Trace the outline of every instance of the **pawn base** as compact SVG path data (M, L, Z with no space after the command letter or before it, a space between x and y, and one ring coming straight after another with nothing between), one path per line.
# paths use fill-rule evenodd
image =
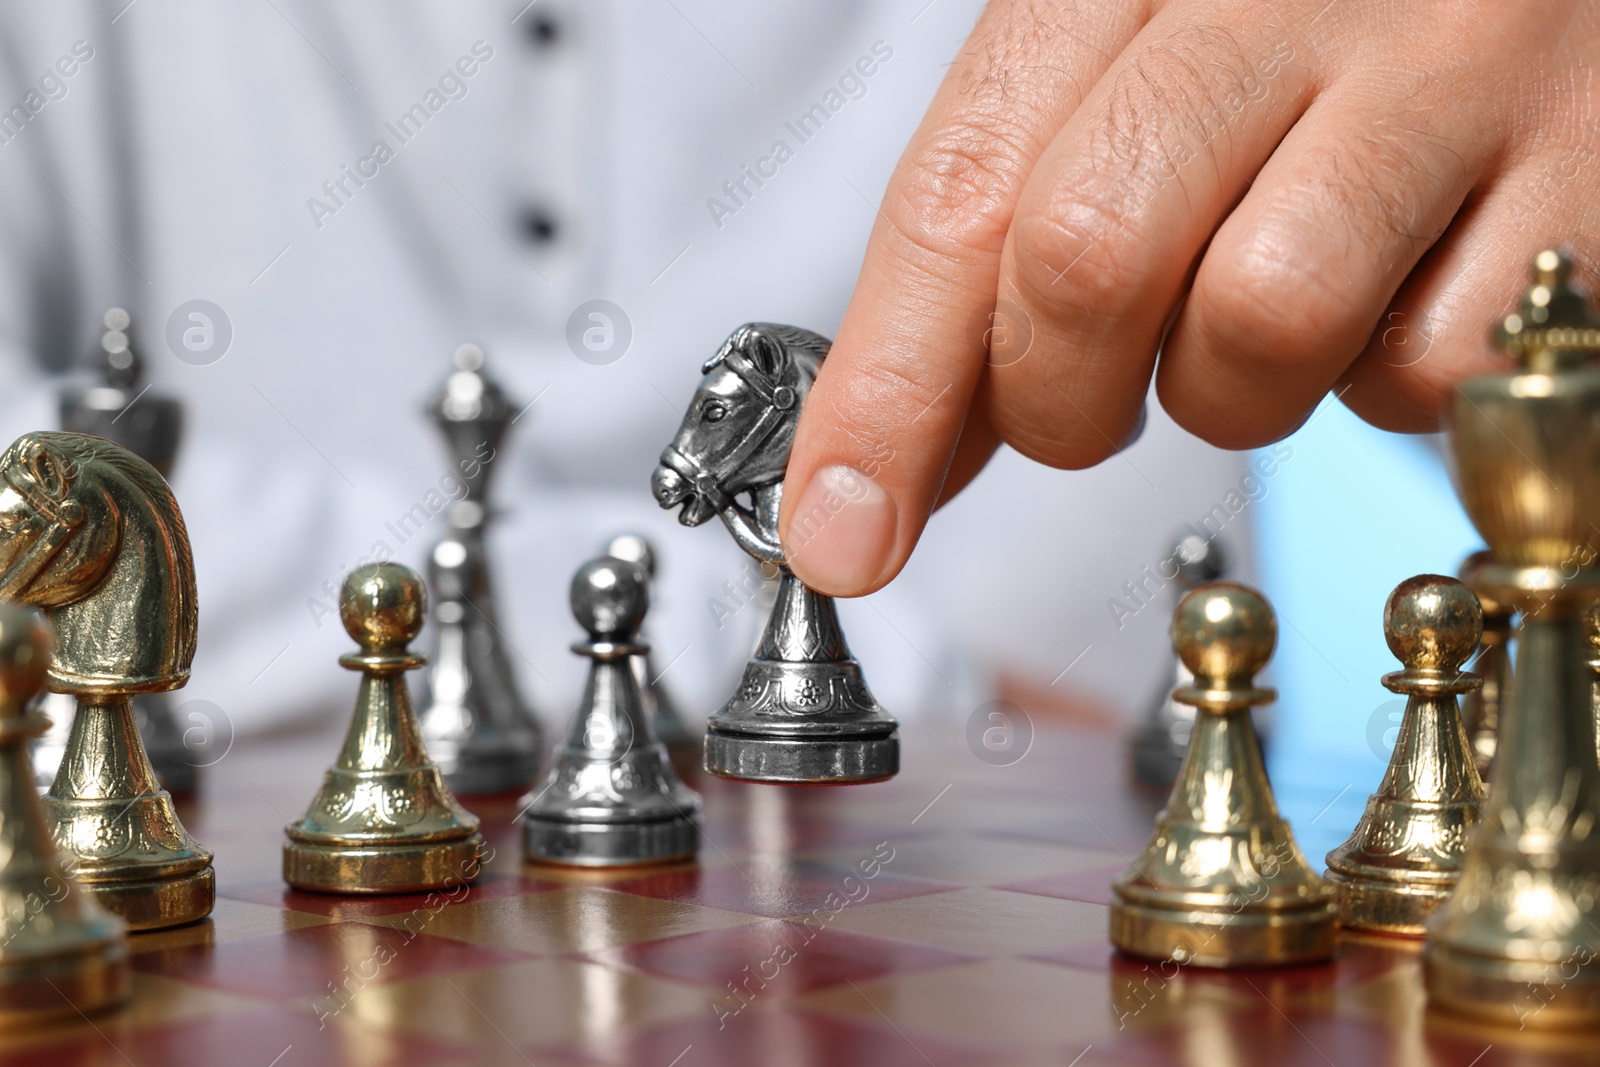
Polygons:
M60 1017L75 1018L111 1008L123 1003L129 995L129 975L126 942L119 938L86 946L80 951L48 958L17 961L0 967L0 1019L8 1029L24 1019L44 1021Z
M527 751L512 750L491 752L469 750L454 759L442 758L436 760L449 790L458 797L485 795L523 789L538 777L539 759L537 750Z
M1454 877L1446 881L1409 882L1363 878L1346 873L1330 866L1324 877L1337 890L1340 921L1344 927L1391 935L1421 938L1424 934L1426 921L1451 893L1455 885Z
M529 861L590 868L604 868L663 863L691 858L696 854L700 829L698 818L681 818L636 822L589 823L567 822L524 816L525 855Z
M284 845L283 872L284 881L295 889L332 894L371 895L423 892L473 883L481 872L485 842L477 833L450 841L389 845L371 844L352 846L291 840Z
M1566 958L1512 960L1460 951L1430 940L1424 951L1424 975L1429 1004L1477 1020L1546 1030L1592 1028L1600 1023L1600 963L1584 949L1587 960L1580 964L1574 952Z
M154 930L196 922L210 915L215 903L215 875L213 866L207 865L201 869L174 877L146 880L80 881L81 888L97 903L123 920L130 931Z
M713 723L708 729L704 744L704 764L706 771L721 778L770 783L853 784L885 780L899 771L899 744L896 730L876 737L824 737L797 739L792 736L766 736L721 730Z
M1140 958L1173 961L1179 964L1218 968L1271 966L1319 962L1333 957L1337 944L1338 912L1331 899L1312 907L1266 911L1169 910L1119 901L1112 903L1110 921L1112 943L1121 951Z

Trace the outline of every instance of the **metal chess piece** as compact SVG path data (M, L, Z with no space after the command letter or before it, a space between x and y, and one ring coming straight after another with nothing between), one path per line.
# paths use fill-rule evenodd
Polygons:
M58 644L47 682L53 691L75 695L78 706L60 768L44 803L55 840L73 857L75 875L90 895L137 930L187 923L208 915L215 900L211 855L185 831L168 792L159 786L138 734L131 698L137 693L170 691L186 684L195 647L197 615L193 563L183 518L167 485L151 465L112 441L77 434L40 432L22 435L0 459L0 523L9 533L0 543L0 599L44 607L54 625Z
M697 753L703 748L703 734L690 728L663 680L654 670L652 653L647 652L633 659L633 667L644 700L645 714L657 739L666 745L676 764L680 753ZM637 564L643 569L653 588L657 570L656 555L650 543L642 536L629 534L616 537L605 548L605 555Z
M1475 596L1456 579L1424 574L1404 581L1392 592L1383 614L1386 643L1406 669L1384 676L1383 686L1408 698L1389 766L1350 839L1327 855L1327 878L1338 889L1340 921L1346 927L1421 937L1426 920L1451 892L1459 877L1467 840L1485 794L1455 699L1481 686L1478 676L1458 670L1477 648L1483 617Z
M512 416L511 406L498 386L482 373L482 352L476 345L462 345L454 355L456 369L428 411L445 438L465 493L448 511L448 529L429 559L429 580L435 594L436 652L428 678L429 700L420 717L420 730L427 748L453 792L464 795L494 793L525 786L537 776L541 739L538 722L521 696L508 661L494 611L485 540L486 498L489 469Z
M1472 669L1483 680L1479 690L1463 694L1461 712L1480 778L1487 783L1494 756L1501 708L1507 699L1512 681L1511 643L1515 611L1504 602L1494 599L1481 587L1483 570L1494 564L1492 552L1482 551L1472 555L1462 564L1460 578L1476 595L1482 608L1483 626L1479 650Z
M1177 606L1172 625L1173 646L1196 680L1175 693L1175 698L1198 709L1194 731L1169 802L1159 815L1153 837L1131 868L1112 881L1111 940L1122 951L1141 957L1217 967L1313 962L1333 955L1338 915L1334 890L1310 869L1276 805L1250 718L1250 708L1274 700L1275 691L1255 686L1253 677L1265 667L1275 647L1277 627L1271 608L1258 593L1241 585L1223 582L1203 585L1186 594Z
M183 410L179 400L156 393L143 383L143 365L133 341L128 312L114 307L105 313L98 361L102 383L86 388L81 386L64 389L59 402L62 430L104 437L119 443L150 463L165 479L169 479L182 432ZM161 785L176 795L194 791L198 771L176 722L168 693L136 693L132 700L140 734ZM70 697L54 693L46 698L46 712L58 721L35 748L35 770L41 788L49 787L64 751L74 706Z
M1600 322L1570 281L1571 261L1555 251L1542 251L1534 259L1534 281L1519 310L1502 320L1496 338L1520 363L1514 371L1471 378L1458 384L1451 433L1465 508L1495 556L1477 578L1490 597L1521 613L1514 686L1501 710L1493 786L1480 824L1470 839L1458 886L1430 923L1423 962L1427 989L1434 1004L1474 1016L1536 1027L1600 1026L1600 934L1596 926L1600 864L1600 772L1596 759L1596 723L1581 615L1600 595L1594 531L1600 527Z
M1142 785L1154 788L1170 788L1181 765L1195 721L1195 709L1172 698L1173 691L1192 684L1193 676L1179 658L1173 654L1171 676L1132 738L1132 768L1135 780ZM1222 578L1227 571L1227 557L1219 541L1190 533L1175 544L1171 556L1177 570L1173 578L1179 596L1200 584Z
M470 883L480 874L484 842L478 832L479 820L459 806L423 745L404 672L426 665L427 659L407 648L422 629L427 612L425 588L419 576L401 564L383 563L356 569L345 580L340 595L340 620L361 648L340 658L340 665L363 675L349 730L340 753L304 816L288 827L283 856L284 880L294 888L340 894L371 894L417 892Z
M721 777L768 782L855 783L891 778L900 766L897 723L873 698L841 632L833 599L805 587L787 568L776 528L784 475L799 411L831 343L819 334L790 326L759 323L740 326L703 367L704 377L675 436L652 475L652 491L662 508L681 507L679 521L692 527L719 515L740 547L758 561L778 566L780 573L775 602L754 657L747 664L739 690L709 721L705 742L705 769ZM739 504L740 494L749 494L754 507Z
M0 1020L47 1014L77 1015L112 1006L126 999L128 988L127 949L123 924L95 903L71 878L49 834L30 765L27 741L47 728L43 714L26 710L45 682L50 656L50 634L37 611L0 603L0 909Z
M572 612L589 637L571 647L592 661L587 687L565 742L556 749L546 779L523 803L526 851L528 859L587 867L604 867L662 862L694 856L698 842L701 801L677 778L664 747L653 735L632 663L649 650L636 636L648 607L648 579L641 566L607 556L584 565L573 578L571 593Z

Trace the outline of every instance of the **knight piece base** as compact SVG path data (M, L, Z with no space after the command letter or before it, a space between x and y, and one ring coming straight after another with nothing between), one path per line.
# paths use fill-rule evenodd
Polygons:
M691 858L696 854L700 827L698 819L680 818L635 822L581 823L524 817L525 856L529 861L589 868L605 868L664 863Z
M1479 1020L1543 1030L1593 1028L1600 1023L1600 962L1587 950L1566 959L1520 960L1487 957L1461 951L1430 941L1424 951L1424 977L1430 1005Z
M714 723L708 728L704 745L704 769L717 777L755 782L801 784L858 784L888 779L899 772L899 747L897 729L878 736L797 738L792 735L763 735L723 730Z
M1179 964L1221 968L1275 966L1318 962L1333 957L1337 945L1338 913L1332 901L1294 909L1257 910L1208 909L1172 910L1116 900L1110 910L1110 940L1121 951L1140 958L1173 961Z
M1454 890L1455 880L1428 882L1405 882L1361 877L1330 867L1323 876L1337 891L1340 923L1345 927L1390 935L1421 938L1425 932L1425 922Z
M124 1002L129 995L129 974L126 943L119 938L84 947L79 951L46 958L21 961L11 966L0 967L0 1020L8 1030L23 1021L44 1021L60 1018L76 1018L114 1007Z
M481 872L485 843L478 833L467 837L444 841L394 845L368 844L359 846L322 844L292 839L283 846L283 878L293 888L315 892L352 895L374 895L422 892L473 883Z
M143 880L81 882L81 887L97 903L123 920L130 931L154 930L196 922L210 915L215 903L215 875L213 866L208 865L199 870L168 878Z

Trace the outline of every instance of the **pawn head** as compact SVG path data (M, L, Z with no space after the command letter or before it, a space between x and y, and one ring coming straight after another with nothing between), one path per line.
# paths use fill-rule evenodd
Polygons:
M1482 613L1478 600L1470 590L1458 580L1440 575L1420 575L1401 582L1388 598L1384 613L1385 638L1391 651L1409 669L1455 672L1478 648L1482 630Z
M656 575L656 558L652 545L645 537L635 534L624 534L613 538L606 547L605 552L609 556L638 564L643 568L648 578L653 580Z
M366 652L383 652L404 648L421 630L427 611L425 587L419 576L408 567L393 562L368 565L352 571L342 587L340 598L340 617L347 631Z
M51 636L49 628L42 615L35 609L15 604L0 604L0 717L13 718L22 715L27 705L43 686L50 662Z
M636 563L612 557L605 557L585 564L573 577L570 596L572 611L579 624L594 638L629 640L636 634L648 607L648 579L643 569Z
M1182 597L1175 611L1171 629L1172 647L1197 678L1217 683L1246 683L1266 665L1275 649L1277 630L1275 615L1265 599L1253 589L1233 582L1213 582L1196 587Z

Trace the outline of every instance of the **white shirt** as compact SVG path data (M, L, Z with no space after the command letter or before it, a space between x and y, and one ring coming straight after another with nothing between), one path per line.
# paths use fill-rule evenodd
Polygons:
M219 704L240 732L344 711L354 683L333 661L350 643L329 610L346 570L376 553L419 566L439 533L397 521L440 489L448 468L442 443L423 415L460 341L475 340L522 412L496 462L491 494L501 513L491 543L501 618L523 686L551 729L565 720L582 683L565 592L573 571L617 532L643 532L655 542L662 566L647 632L684 706L710 713L727 697L759 626L760 607L744 607L748 562L720 527L683 529L649 497L648 476L697 383L700 363L742 321L786 321L831 333L843 311L887 176L981 7L977 0L818 0L753 4L696 0L403 1L54 0L0 14L0 109L23 108L0 122L0 331L11 387L0 402L3 435L56 426L57 372L90 356L106 306L129 307L154 390L182 398L188 423L172 481L194 545L200 593L200 644L187 697ZM881 594L842 608L846 631L880 701L904 718L943 707L964 717L981 697L983 673L999 665L1066 682L1131 712L1161 683L1166 604L1130 617L1109 605L1186 523L1210 512L1245 472L1242 459L1199 446L1152 409L1151 427L1137 447L1091 472L1051 473L1008 453L933 524L908 572ZM623 308L632 342L614 362L579 359L566 337L573 310L597 298ZM168 319L194 299L222 309L227 352L180 355L167 343Z

